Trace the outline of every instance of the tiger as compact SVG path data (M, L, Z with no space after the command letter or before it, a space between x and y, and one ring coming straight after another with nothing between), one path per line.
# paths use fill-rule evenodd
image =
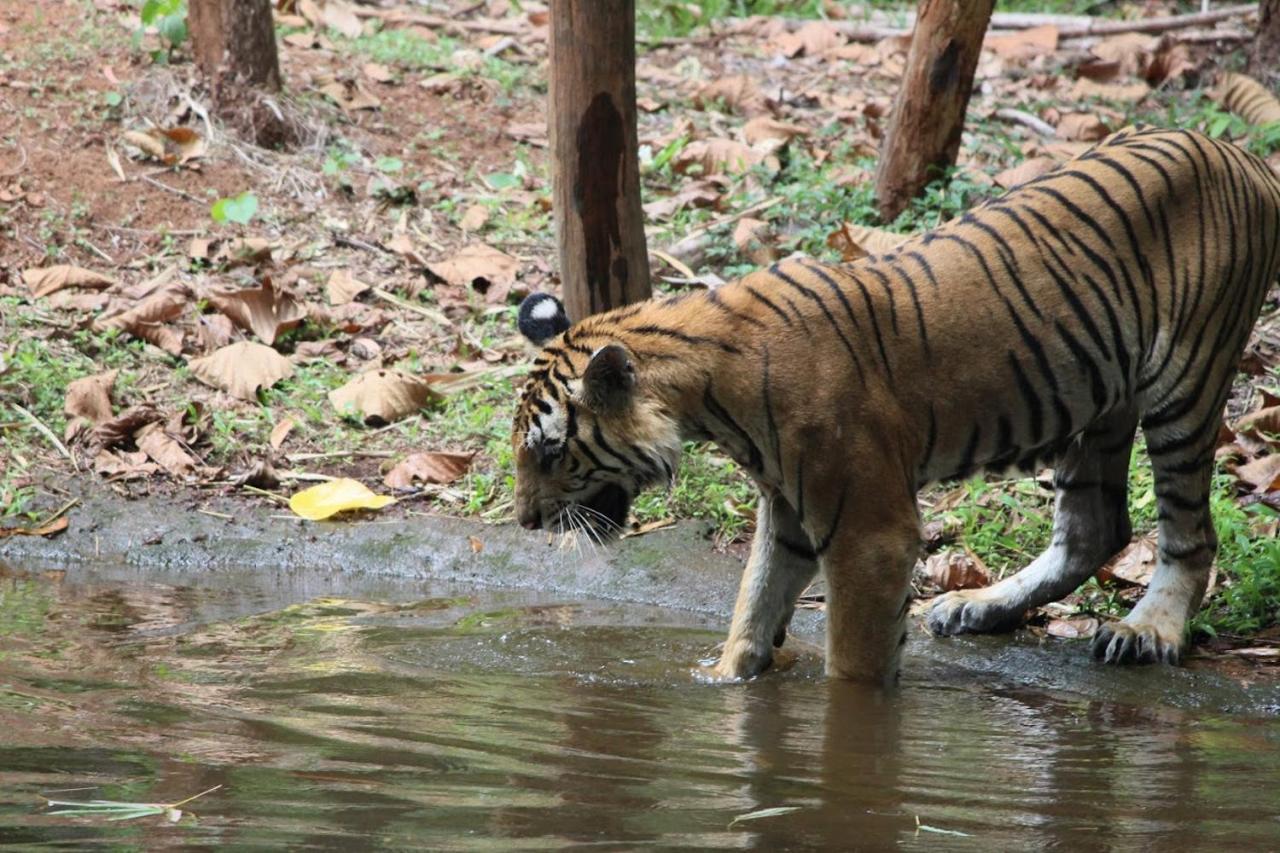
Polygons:
M759 486L755 531L724 646L710 674L720 680L750 679L768 668L782 645L799 596L820 571L826 580L825 671L830 676L886 686L895 680L906 640L912 573L922 545L917 493L926 485L985 472L1034 472L1051 465L1054 505L1051 541L1028 566L988 587L947 592L934 600L923 621L935 636L1013 630L1035 608L1070 594L1132 540L1127 493L1131 448L1141 425L1154 477L1158 555L1150 585L1127 617L1101 625L1091 641L1092 656L1106 663L1180 662L1188 643L1188 623L1201 604L1218 543L1208 504L1216 438L1238 361L1280 266L1280 181L1265 162L1238 147L1194 131L1133 127L1117 132L1059 167L885 252L838 265L797 255L718 287L655 298L571 322L550 294L531 294L518 310L518 328L541 350L531 365L513 420L516 519L526 528L589 525L601 535L620 529L641 489L672 482L685 441L713 441Z

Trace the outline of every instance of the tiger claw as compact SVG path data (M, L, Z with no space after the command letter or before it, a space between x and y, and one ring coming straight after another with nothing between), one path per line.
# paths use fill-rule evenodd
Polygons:
M1173 639L1163 636L1153 624L1115 622L1101 626L1091 642L1091 655L1104 663L1117 665L1159 663L1178 665L1182 659L1183 643L1181 638Z

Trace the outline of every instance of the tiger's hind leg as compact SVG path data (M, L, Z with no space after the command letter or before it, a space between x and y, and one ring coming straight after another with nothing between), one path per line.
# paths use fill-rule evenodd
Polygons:
M1085 430L1057 461L1055 468L1055 507L1053 536L1049 547L1023 570L987 588L946 592L935 601L926 619L931 632L942 635L1010 630L1021 624L1028 610L1066 596L1092 576L1112 556L1129 543L1131 532L1127 503L1127 481L1131 447L1138 419L1131 409L1106 416Z
M1158 516L1158 563L1145 595L1123 620L1103 625L1093 639L1092 650L1095 657L1109 663L1179 662L1185 646L1187 623L1202 601L1218 544L1210 512L1209 501L1213 461L1213 445L1223 400L1210 410L1196 408L1202 422L1191 424L1185 422L1157 426L1143 419L1154 476Z

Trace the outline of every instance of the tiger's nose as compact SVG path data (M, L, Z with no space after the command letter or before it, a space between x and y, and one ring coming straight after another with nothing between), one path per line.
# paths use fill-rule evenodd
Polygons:
M541 513L535 509L535 510L520 515L518 520L522 527L529 530L536 530L542 527Z

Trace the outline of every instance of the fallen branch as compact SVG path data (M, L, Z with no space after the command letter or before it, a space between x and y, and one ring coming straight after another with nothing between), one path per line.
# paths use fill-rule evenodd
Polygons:
M1054 127L1036 116L1021 110L1010 108L1003 108L997 110L994 114L996 118L1007 122L1024 126L1043 136L1052 138L1057 135Z
M1255 15L1259 6L1255 3L1238 5L1211 11L1133 20L1108 20L1082 16L1068 16L1013 14L993 15L987 37L1007 35L1015 31L1052 24L1058 28L1058 35L1061 40L1129 33L1162 33L1174 30L1206 26L1234 18ZM854 42L875 43L887 38L909 36L912 32L912 27L901 28L858 24L840 24L836 27L847 39Z
M378 18L388 24L420 25L432 28L465 30L510 35L519 35L527 33L529 27L522 23L497 21L483 21L460 20L440 16L391 10L384 10L357 6L352 9L357 17Z

